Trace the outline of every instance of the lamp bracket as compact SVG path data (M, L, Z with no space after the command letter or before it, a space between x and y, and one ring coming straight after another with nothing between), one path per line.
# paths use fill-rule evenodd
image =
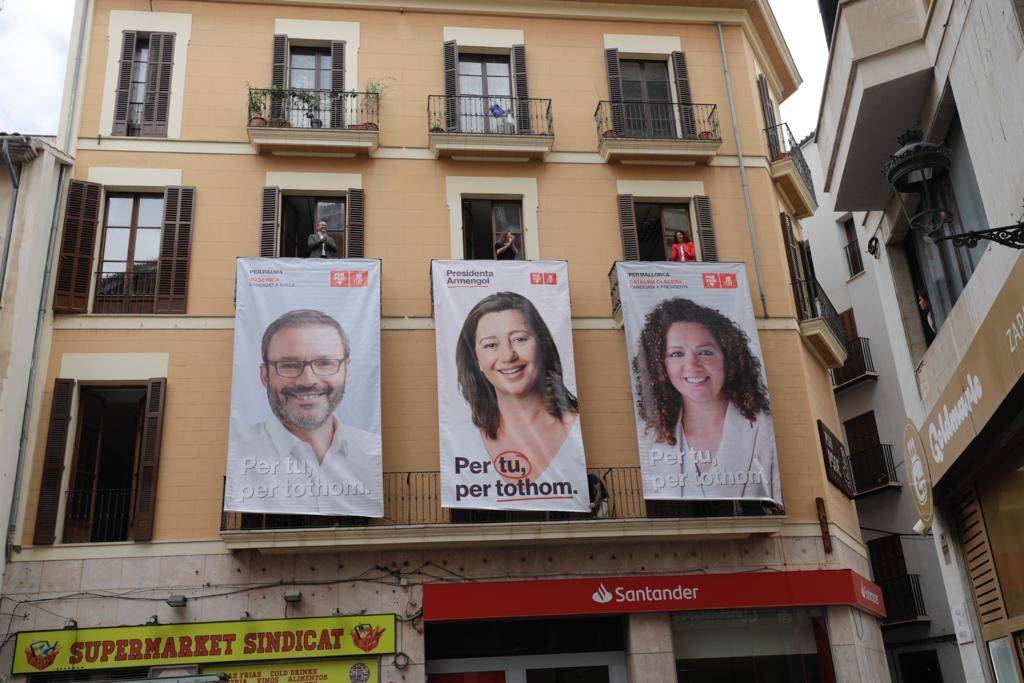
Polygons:
M1017 249L1024 249L1024 220L1014 225L936 237L932 238L932 242L952 241L954 246L961 247L973 248L982 240L994 241L1005 246Z

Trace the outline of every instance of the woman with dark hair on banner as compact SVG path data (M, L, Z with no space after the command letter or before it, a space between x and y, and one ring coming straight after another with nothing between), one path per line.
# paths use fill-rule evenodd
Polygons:
M682 298L664 300L647 314L639 341L639 350L633 361L639 414L645 425L637 432L653 439L653 444L641 437L641 455L648 459L656 488L669 493L677 487L683 499L755 499L781 501L775 444L767 392L763 382L761 363L750 349L747 335L730 319L718 311Z
M551 332L535 307L525 296L511 292L498 292L479 301L467 315L458 338L456 360L459 387L471 410L473 424L480 436L471 440L483 445L499 473L507 479L522 479L526 474L511 476L504 472L498 457L510 453L528 470L531 481L539 479L558 454L573 441L566 438L578 419L578 400L563 382L561 360Z

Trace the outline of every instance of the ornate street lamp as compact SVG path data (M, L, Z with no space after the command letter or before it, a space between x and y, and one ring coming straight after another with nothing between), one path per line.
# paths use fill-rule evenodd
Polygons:
M908 130L897 138L901 146L883 165L882 170L889 184L895 192L910 229L923 232L929 241L936 242L951 240L954 246L973 248L981 240L990 240L1013 248L1024 249L1024 221L1010 226L945 235L941 234L953 221L953 212L943 204L940 185L948 176L952 158L952 150L943 146L923 141L921 130ZM912 216L902 195L919 195L920 199L915 212Z

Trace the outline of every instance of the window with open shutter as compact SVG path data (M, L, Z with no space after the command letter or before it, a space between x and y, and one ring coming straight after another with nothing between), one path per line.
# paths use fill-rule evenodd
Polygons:
M812 285L807 273L803 251L801 243L797 239L792 220L787 214L781 213L780 218L787 261L791 277L791 283L798 319L805 320L815 317Z
M155 514L155 502L167 380L163 377L148 380L143 419L142 436L139 455L138 474L135 490L134 513L132 523L132 538L136 541L151 541Z
M168 124L175 38L174 33L151 33L149 37L149 57L147 67L145 105L144 103L140 135L147 136L166 137Z
M443 46L444 53L443 58L444 66L445 100L445 127L448 132L458 130L459 122L459 115L458 99L459 91L458 82L459 78L458 74L459 60L457 41L446 41Z
M288 72L289 44L288 35L276 34L273 39L272 56L272 65L271 86L275 89L282 89L288 86L287 78ZM280 96L272 96L270 106L270 120L275 121L285 119L285 99Z
M691 139L696 138L698 134L686 59L684 52L671 52L671 59L675 73L680 121L682 128L683 137Z
M612 114L612 125L614 130L622 133L626 131L624 101L624 91L621 66L618 48L607 48L605 52L607 74L609 86L609 97Z
M700 238L701 260L706 261L719 261L710 198L707 196L697 195L693 197L697 226L697 232Z
M97 230L102 186L94 183L74 180L69 182L62 237L58 260L56 284L53 308L55 312L84 313L88 312L88 300Z
M624 260L640 260L639 242L638 238L634 200L632 195L620 194L617 198L617 203Z
M61 485L71 420L71 409L74 393L75 379L56 379L53 392L50 417L46 441L33 539L34 545L48 545L54 543L58 511L60 504Z
M276 252L280 195L279 187L264 187L262 191L260 229L260 248L259 253L260 257L271 258L276 257Z
M123 31L111 135L163 137L167 135L169 115L175 44L176 34L170 33Z
M164 196L164 212L159 259L157 269L155 313L185 313L187 305L187 293L191 244L193 229L196 189L192 187L167 187Z
M346 237L345 256L353 258L362 258L364 254L364 219L365 195L362 189L353 188L349 190L347 205Z
M765 125L765 131L769 152L770 159L774 161L780 157L782 148L775 111L775 104L771 96L768 81L762 73L757 76L757 83L761 107Z
M347 98L341 94L345 92L345 63L346 41L331 41L331 77L330 88L331 92L330 103L330 128L345 128L346 124L345 118Z
M515 91L517 132L521 134L529 134L532 129L532 123L530 115L530 109L527 72L525 45L512 45L511 52L512 69Z
M853 308L851 308L839 313L839 318L844 337L844 341L848 344L856 340L858 336L855 317Z
M112 135L128 135L127 129L129 114L129 103L132 93L132 83L135 72L134 64L136 53L137 33L133 31L123 31L122 36L122 47L118 71L117 89L115 98L114 119L112 130Z

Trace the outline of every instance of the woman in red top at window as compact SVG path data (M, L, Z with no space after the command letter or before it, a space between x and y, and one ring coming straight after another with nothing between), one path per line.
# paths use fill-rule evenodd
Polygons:
M689 238L685 232L680 230L675 232L675 241L672 245L671 252L671 260L679 262L691 262L696 261L695 245Z

